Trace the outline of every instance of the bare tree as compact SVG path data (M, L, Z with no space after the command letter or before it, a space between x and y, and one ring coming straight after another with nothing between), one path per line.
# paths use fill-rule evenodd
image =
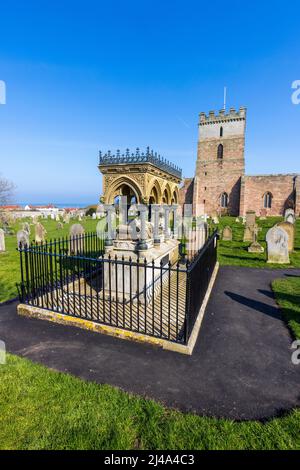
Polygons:
M5 178L1 177L1 174L0 176L0 205L4 205L8 203L12 198L14 193L15 187L15 185L10 181Z

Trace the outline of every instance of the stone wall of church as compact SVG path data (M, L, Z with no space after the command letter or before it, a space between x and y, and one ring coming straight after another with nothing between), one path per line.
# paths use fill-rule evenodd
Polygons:
M185 178L179 191L179 204L181 205L188 204L192 204L193 202L194 178Z
M272 216L276 216L283 215L286 208L290 207L294 208L296 196L296 175L283 175L269 175L247 176L243 176L241 182L240 215L245 215L248 210L254 210L257 216L261 215ZM264 197L267 192L271 193L272 199L271 208L264 208ZM300 203L299 206L298 213L300 208Z

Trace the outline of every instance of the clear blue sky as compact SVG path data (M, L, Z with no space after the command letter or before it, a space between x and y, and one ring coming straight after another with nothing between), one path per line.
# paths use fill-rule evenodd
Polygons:
M291 103L291 83L300 77L299 11L295 2L271 1L146 1L52 1L14 1L1 3L0 53L0 79L7 83L7 105L0 105L0 173L15 182L18 188L15 200L37 202L96 202L101 192L101 178L97 168L98 150L134 148L150 146L183 168L185 176L193 176L196 156L198 112L222 108L224 84L228 87L228 106L248 106L246 146L247 174L300 172L299 144L300 107Z

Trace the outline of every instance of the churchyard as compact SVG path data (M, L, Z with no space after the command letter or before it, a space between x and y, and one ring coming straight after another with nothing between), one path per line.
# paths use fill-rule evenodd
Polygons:
M0 367L0 394L3 398L1 413L0 448L7 449L173 449L300 449L299 437L300 413L297 408L284 416L271 419L264 423L258 421L236 422L232 420L203 417L170 409L155 401L129 394L109 385L101 385L83 381L70 375L57 372L23 358L7 354L7 364ZM232 230L232 241L218 241L218 259L221 266L237 266L261 268L300 268L300 220L296 221L295 249L290 254L290 265L274 265L266 262L266 232L283 218L269 218L256 221L261 229L258 233L258 240L264 249L264 253L248 253L249 242L243 242L245 226L233 217L221 217L218 224L212 224L212 229L216 228L221 232L228 225ZM11 224L10 228L13 233L5 236L6 252L0 254L0 301L4 302L18 295L15 283L20 282L20 258L16 248L16 235L25 222L31 223L31 239L35 229L30 219ZM275 297L282 310L284 318L294 338L300 339L300 277L290 277L273 282ZM91 218L84 218L59 225L56 220L40 220L46 230L46 241L68 236L72 224L80 223L87 232L95 232L98 221Z

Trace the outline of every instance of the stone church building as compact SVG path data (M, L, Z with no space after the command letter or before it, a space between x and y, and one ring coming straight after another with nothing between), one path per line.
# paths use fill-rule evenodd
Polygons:
M254 175L245 175L245 158L244 154L245 144L246 108L240 107L239 112L231 107L227 115L222 109L217 116L214 111L210 111L208 115L200 112L199 133L196 167L194 178L185 178L180 191L180 203L193 204L194 215L226 214L236 216L243 216L249 210L254 210L257 215L271 216L284 215L284 211L288 208L293 208L298 216L300 212L300 174Z

